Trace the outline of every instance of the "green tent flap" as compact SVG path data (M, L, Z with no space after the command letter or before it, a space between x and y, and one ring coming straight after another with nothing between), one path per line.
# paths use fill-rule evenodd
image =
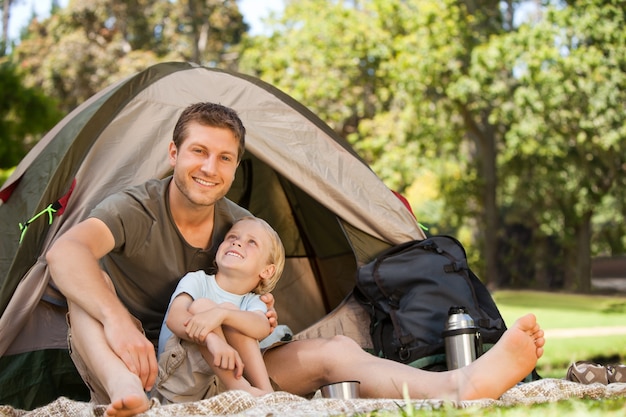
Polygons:
M18 409L29 410L49 403L61 396L80 401L90 401L89 391L76 370L67 350L63 349L47 349L0 357L0 404L9 404Z

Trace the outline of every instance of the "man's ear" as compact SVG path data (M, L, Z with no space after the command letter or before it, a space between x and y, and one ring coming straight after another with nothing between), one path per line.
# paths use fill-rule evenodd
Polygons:
M169 156L169 162L172 167L175 167L177 158L177 148L173 141L169 144L168 154Z

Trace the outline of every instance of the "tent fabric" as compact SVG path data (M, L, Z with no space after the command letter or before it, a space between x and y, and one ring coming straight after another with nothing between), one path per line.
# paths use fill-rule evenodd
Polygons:
M358 156L348 144L305 107L274 87L256 78L187 63L161 63L110 86L88 100L59 122L26 156L0 190L0 342L0 356L5 357L46 349L66 349L63 297L56 291L45 262L45 253L59 235L84 218L100 200L124 187L170 174L167 151L174 125L181 111L190 104L201 101L216 102L236 109L246 128L246 151L228 197L270 223L278 232L286 248L287 261L284 273L274 293L280 321L298 333L321 320L345 300L354 286L356 268L390 245L425 237L412 213ZM74 187L61 216L54 216L51 224L39 217L30 224L21 241L19 225L68 193L73 183ZM0 393L5 382L0 376ZM43 326L47 319L56 324Z
M89 401L90 395L87 387L77 373L67 349L48 349L27 352L23 354L0 357L0 368L5 379L12 381L12 384L2 384L2 404L9 404L18 409L30 409L44 406L55 401L60 397L69 397L77 401ZM49 363L54 363L55 367L50 367ZM6 416L0 410L0 415Z

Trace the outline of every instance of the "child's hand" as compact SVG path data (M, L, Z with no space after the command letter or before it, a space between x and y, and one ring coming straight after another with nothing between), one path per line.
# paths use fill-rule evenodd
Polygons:
M233 348L223 339L212 332L206 339L206 344L207 348L213 357L213 366L226 370L234 370L235 379L242 378L244 365L238 352Z
M221 326L223 318L219 308L217 307L194 315L187 320L184 324L186 333L189 338L197 343L204 343L207 335L217 328Z

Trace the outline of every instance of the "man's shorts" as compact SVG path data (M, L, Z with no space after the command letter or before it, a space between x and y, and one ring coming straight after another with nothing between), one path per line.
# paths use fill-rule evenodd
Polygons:
M221 381L215 374L202 355L196 343L182 340L173 334L167 341L163 352L160 356L158 361L159 369L156 388L161 397L162 402L189 402L205 399L226 391L226 388Z

